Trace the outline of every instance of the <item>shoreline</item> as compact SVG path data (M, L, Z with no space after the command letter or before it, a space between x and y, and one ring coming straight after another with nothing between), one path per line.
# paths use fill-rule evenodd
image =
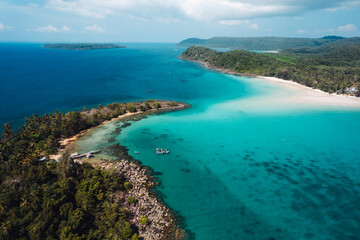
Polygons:
M330 93L322 91L322 90L309 87L293 81L291 80L287 80L274 77L262 76L257 75L253 74L249 74L239 73L232 70L210 66L207 62L191 60L183 58L180 58L185 60L200 63L204 67L221 73L228 74L236 76L245 77L256 79L277 84L285 87L288 89L295 89L294 95L285 96L279 97L283 100L290 100L295 103L300 104L317 104L322 106L345 107L353 107L360 108L360 97L343 94Z
M138 111L134 113L128 112L124 114L102 122L99 125L91 127L80 132L71 137L58 139L59 145L60 143L60 148L57 153L49 156L50 160L54 160L58 161L64 151L66 151L69 146L70 145L78 140L78 139L86 134L92 130L108 123L119 120L125 120L132 117L144 115L144 116L163 113L183 110L191 107L191 105L183 102L174 101L158 100L158 102L161 102L165 103L170 102L174 102L178 104L178 106L175 106L165 105L165 108L153 109L148 110L145 112Z
M93 167L108 171L114 171L125 177L126 181L130 183L132 187L125 195L117 196L120 198L127 199L130 197L134 197L138 203L131 203L125 202L124 206L131 211L130 223L134 224L139 230L139 237L145 240L150 240L173 239L179 240L186 239L187 233L181 226L177 217L172 209L165 205L162 198L156 191L157 182L152 169L139 163L138 160L130 160L126 159L118 160L109 160L102 159L90 163ZM140 216L144 216L148 219L149 224L144 226L139 223ZM85 161L78 160L74 161L82 164Z
M127 181L131 183L132 187L125 195L118 196L119 198L128 199L129 196L136 198L137 203L130 204L126 200L124 206L132 212L129 221L139 229L139 237L145 240L176 239L185 239L188 234L182 226L181 221L174 211L165 204L161 196L156 188L159 184L155 172L149 167L144 165L139 161L130 156L126 147L117 144L113 146L123 153L123 157L119 158L115 160L103 159L93 161L77 159L73 161L80 163L88 163L96 167L109 171L114 171L120 173ZM163 101L156 101L161 102L165 105L158 109L153 109L143 112L127 113L103 122L96 126L86 129L71 137L59 140L61 148L57 155L52 155L52 157L61 157L61 154L66 151L82 137L88 134L92 130L99 127L114 121L121 120L126 121L136 117L140 120L149 115L183 110L191 107L191 105L186 103L175 101ZM145 216L149 220L149 224L145 226L140 224L139 220L141 216ZM175 103L179 105L173 106L169 103Z

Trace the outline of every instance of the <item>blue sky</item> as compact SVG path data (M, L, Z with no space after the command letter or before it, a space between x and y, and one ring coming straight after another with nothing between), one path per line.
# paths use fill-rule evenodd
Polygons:
M327 35L338 35L348 37L360 36L360 0L226 0L15 0L0 0L0 41L39 41L46 42L50 41L91 42L177 42L190 37L209 38L215 36L231 36L236 37L259 36L308 37L321 37Z

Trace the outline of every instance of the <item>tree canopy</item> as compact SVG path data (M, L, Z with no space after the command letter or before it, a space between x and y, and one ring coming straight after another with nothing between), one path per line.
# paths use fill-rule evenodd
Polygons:
M301 84L331 93L350 93L349 88L359 89L360 77L360 45L342 46L332 46L323 46L316 48L310 48L290 49L280 53L257 53L244 50L234 50L226 52L218 52L214 50L202 47L191 47L184 51L182 55L183 59L206 62L211 67L226 69L234 71L240 74L249 74L276 77L287 80L292 80Z
M10 123L5 124L0 143L0 239L138 239L138 229L128 221L130 212L124 207L128 200L117 197L119 193L128 191L132 186L120 174L94 168L88 164L79 164L74 162L68 154L64 154L59 163L52 161L37 161L41 158L57 151L59 146L58 139L62 137L68 137L90 127L95 126L104 121L123 114L129 111L134 112L145 103L112 103L106 106L80 112L61 113L57 111L40 117L35 114L31 117L27 117L23 126L16 133L11 127ZM149 101L144 104L148 109L156 107L162 103L154 101ZM136 204L136 199L131 201Z

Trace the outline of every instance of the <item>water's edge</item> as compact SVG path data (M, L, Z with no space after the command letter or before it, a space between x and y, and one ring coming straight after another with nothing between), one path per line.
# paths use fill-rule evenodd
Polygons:
M161 208L160 212L167 216L169 213L168 226L164 225L161 231L162 237L161 239L176 239L180 240L187 239L194 239L194 236L189 229L187 229L184 221L179 213L167 205L164 200L164 195L159 190L161 183L157 176L159 174L150 167L145 165L139 160L131 156L128 148L118 143L111 146L111 155L117 159L114 160L100 158L90 162L93 167L98 167L109 170L122 170L127 167L127 172L124 173L127 179L132 181L133 186L140 186L144 185L137 177L131 178L133 174L137 176L142 175L148 179L144 188L152 201L155 201L155 208ZM149 112L139 113L118 119L112 119L116 122L121 122L124 124L116 131L120 131L125 128L130 126L129 122L135 122L146 118L151 115L158 115L187 109L192 107L190 104L182 102L177 102L182 104L182 107L174 108L162 108L158 109L154 112ZM69 144L63 151L77 151L76 148L77 141L87 137L90 135L100 127L104 126L113 122L112 120L103 123L97 126L87 130L83 133L74 141ZM144 239L158 239L159 236L148 234ZM89 162L85 160L80 160L78 163ZM159 223L153 223L153 225L162 225ZM139 196L135 197L140 201Z

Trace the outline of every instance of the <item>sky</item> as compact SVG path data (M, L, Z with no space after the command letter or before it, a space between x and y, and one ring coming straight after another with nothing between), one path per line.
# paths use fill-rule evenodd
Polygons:
M360 0L217 0L0 0L0 41L4 42L17 41L40 42L176 42L192 37L209 38L216 36L243 37L278 36L283 37L302 37L313 38L334 35L348 37L360 36Z

